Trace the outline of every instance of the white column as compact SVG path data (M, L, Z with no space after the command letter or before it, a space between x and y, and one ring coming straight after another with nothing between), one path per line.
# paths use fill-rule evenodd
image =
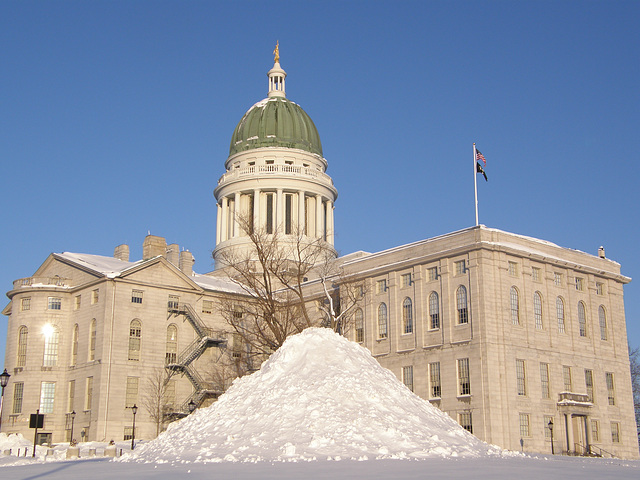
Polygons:
M234 238L240 236L240 228L238 218L241 212L240 202L241 198L241 194L237 191L234 196L234 201L233 224L233 230L232 235Z
M222 204L221 209L222 213L221 217L221 226L220 233L221 231L220 239L222 242L227 240L229 238L228 235L228 198L223 196L222 200Z
M221 203L217 203L217 213L216 234L216 246L220 243L221 239L221 229L222 217L221 219L222 213L222 208L220 204Z
M324 225L322 211L322 199L321 195L316 195L316 238L324 238Z
M261 227L260 220L260 190L256 189L254 190L253 205L253 221L254 231L259 231Z
M305 191L298 191L298 231L300 235L305 235L305 221L306 217L305 210Z
M329 199L326 204L327 212L327 242L332 245L334 244L334 229L333 204Z
M276 206L276 231L281 232L283 229L283 189L277 189Z

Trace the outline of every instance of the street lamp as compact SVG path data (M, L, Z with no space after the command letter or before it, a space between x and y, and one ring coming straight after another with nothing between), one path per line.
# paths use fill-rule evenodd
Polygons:
M190 414L194 412L197 406L195 402L194 402L192 398L188 404L188 409Z
M9 379L11 375L8 373L6 367L1 375L0 373L0 385L2 389L1 391L0 400L0 426L1 428L2 410L4 394L4 390L8 383Z
M135 419L138 409L138 408L135 403L132 407L133 417L132 438L131 441L131 450L135 449L134 448L135 432Z
M73 445L74 441L73 437L74 423L76 413L74 409L70 414L70 415L72 422L70 436L70 444Z
M554 455L554 451L553 434L553 423L552 419L550 419L548 425L550 431L551 441L551 445L552 455Z

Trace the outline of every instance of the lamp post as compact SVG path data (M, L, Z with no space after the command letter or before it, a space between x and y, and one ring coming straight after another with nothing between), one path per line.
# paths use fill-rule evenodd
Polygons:
M4 395L4 390L8 383L9 379L11 375L8 373L6 367L3 372L0 376L1 396L0 394L0 426L1 428L2 412L3 403Z
M135 420L138 408L136 404L135 403L132 407L133 417L132 438L131 441L131 450L135 449L134 448L135 434Z
M76 414L75 410L73 410L70 414L71 420L72 420L70 436L70 444L72 444L74 443L73 434L74 426L74 422Z
M195 402L194 402L192 398L188 404L189 413L191 414L195 410L197 406Z
M550 431L551 441L551 445L552 455L554 455L554 451L553 434L553 422L551 418L548 424L548 426Z

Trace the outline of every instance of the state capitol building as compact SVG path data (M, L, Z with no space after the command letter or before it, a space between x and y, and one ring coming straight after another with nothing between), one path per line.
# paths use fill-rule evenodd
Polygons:
M338 193L328 173L318 131L305 111L286 97L285 74L278 57L268 75L268 97L249 108L233 132L225 169L214 190L217 207L215 250L216 271L196 274L191 253L152 234L144 239L142 259L130 259L128 245L115 246L113 257L67 252L50 254L33 275L14 281L4 313L9 319L5 366L11 376L5 390L1 431L32 436L28 416L38 410L46 416L37 441L59 443L75 439L87 441L129 440L133 434L132 405L138 406L134 438L151 439L157 435L158 423L144 406L154 379L168 368L174 373L164 393L166 406L177 419L191 409L210 404L226 388L210 378L211 366L243 353L217 306L222 302L244 297L247 292L224 273L224 252L250 247L239 221L243 217L269 235L280 231L283 241L297 233L310 243L321 241L334 253L334 211ZM445 412L480 439L507 449L546 453L556 452L638 458L623 297L623 286L632 280L622 274L620 264L606 257L603 247L594 255L480 225L375 253L355 252L337 259L346 274L364 284L364 297L352 313L353 327L343 334L364 347L414 393Z

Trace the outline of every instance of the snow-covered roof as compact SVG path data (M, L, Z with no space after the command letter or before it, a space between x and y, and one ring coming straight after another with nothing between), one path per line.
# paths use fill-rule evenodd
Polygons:
M95 272L110 278L114 278L118 276L128 269L143 263L142 260L134 262L127 262L116 258L90 254L86 254L67 252L53 254L55 256L89 268Z
M190 278L201 287L207 290L211 290L220 292L231 293L246 294L246 291L230 280L223 278L199 274L194 274Z

